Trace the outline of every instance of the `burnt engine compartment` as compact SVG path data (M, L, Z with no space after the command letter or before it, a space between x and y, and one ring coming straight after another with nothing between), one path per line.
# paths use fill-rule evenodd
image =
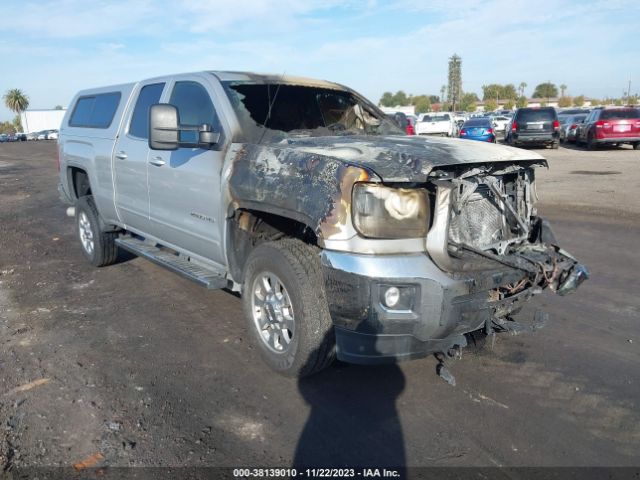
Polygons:
M491 293L491 301L501 300L529 289L541 290L547 287L562 296L573 291L589 276L588 270L571 255L559 247L549 224L538 216L535 206L536 197L534 168L545 164L531 162L523 164L495 165L480 165L469 168L436 173L441 181L444 177L452 183L452 192L447 236L448 240L447 250L452 259L455 272L481 272L497 264L521 271L520 281L497 287Z
M471 290L488 292L486 303L490 311L483 329L465 334L464 338L452 340L452 348L435 357L440 361L436 371L447 382L455 386L455 379L444 364L445 358L459 356L462 347L475 344L479 335L494 338L493 333L506 332L517 334L536 330L545 325L548 315L537 309L531 324L525 325L514 320L511 315L518 313L523 303L547 287L561 296L573 292L589 275L588 269L567 252L560 248L548 222L538 216L534 205L536 200L534 168L547 165L543 162L530 161L505 165L487 164L432 172L434 188L429 191L436 200L434 212L448 214L442 246L446 256L438 248L429 252L436 263L455 277L463 278L471 282Z

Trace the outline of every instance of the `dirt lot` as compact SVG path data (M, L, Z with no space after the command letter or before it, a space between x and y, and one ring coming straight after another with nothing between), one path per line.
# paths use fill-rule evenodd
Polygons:
M527 336L499 337L492 351L465 355L450 366L458 385L452 388L436 376L434 358L381 368L338 365L301 383L272 374L247 342L239 298L223 291L209 292L144 260L127 258L115 266L95 270L83 259L73 226L57 199L55 145L49 142L0 144L0 469L41 465L72 465L85 459L87 465L130 466L289 466L294 459L311 465L508 466L637 466L640 462L640 301L638 290L640 214L640 152L628 149L590 152L574 149L544 150L552 168L539 174L540 212L552 221L562 245L590 267L593 277L572 296L560 298L546 292L526 308L525 315L541 306L552 318L545 329Z

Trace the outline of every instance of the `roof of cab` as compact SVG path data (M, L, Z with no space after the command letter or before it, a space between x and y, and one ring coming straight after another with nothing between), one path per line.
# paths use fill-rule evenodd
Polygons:
M207 71L203 72L190 72L193 73L205 73L212 74L221 81L232 81L256 83L262 84L273 83L305 86L332 89L349 90L348 87L333 82L305 77L281 74L263 74L251 72L223 71ZM116 91L130 92L139 82L126 83L85 89L78 92L76 96L84 96L94 94L111 92ZM156 78L161 79L175 75L182 75L180 74L172 74L149 78L141 80L147 82Z
M133 89L137 82L113 85L91 88L82 90L77 93L77 96L85 96L95 94L106 93L120 91L120 92L129 91Z
M251 72L221 71L209 71L221 81L233 81L257 83L272 83L298 85L313 87L345 90L347 87L333 82L305 77L281 74L263 74Z

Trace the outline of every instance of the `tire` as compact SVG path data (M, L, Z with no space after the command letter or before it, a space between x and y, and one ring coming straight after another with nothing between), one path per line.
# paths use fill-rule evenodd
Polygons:
M593 151L591 150L595 150L596 146L596 145L593 139L593 135L590 133L589 132L587 139L587 149Z
M78 199L76 203L76 230L78 234L83 254L91 264L97 267L106 266L115 263L118 253L118 248L115 242L118 232L102 232L100 228L99 215L92 196L83 196Z
M640 148L640 142L634 142L633 145L633 149L635 150L639 150Z
M264 361L275 371L285 376L301 378L319 372L331 364L335 356L335 336L325 293L318 248L308 245L297 239L285 239L280 241L260 244L250 254L245 267L243 295L243 306L250 334Z

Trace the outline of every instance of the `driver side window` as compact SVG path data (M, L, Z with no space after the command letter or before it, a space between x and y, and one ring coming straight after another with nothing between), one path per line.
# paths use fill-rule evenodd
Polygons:
M198 126L205 124L211 125L214 132L222 133L221 126L209 94L206 90L200 83L193 81L177 81L174 87L169 102L178 108L181 125ZM180 131L180 142L191 143L197 144L198 140L198 131Z

